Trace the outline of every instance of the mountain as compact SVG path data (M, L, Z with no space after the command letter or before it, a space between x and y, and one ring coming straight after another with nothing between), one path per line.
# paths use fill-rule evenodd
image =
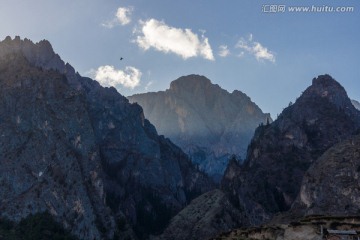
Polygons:
M360 110L360 103L359 102L355 100L351 100L352 103L356 109Z
M229 160L230 155L234 154L240 157L244 158L247 147L254 133L255 128L260 124L271 120L269 114L264 114L258 106L247 96L243 93L236 90L230 93L216 85L212 84L210 80L203 76L195 75L189 75L177 79L170 84L170 88L165 91L137 94L127 98L132 102L136 102L143 107L145 115L156 127L159 133L168 137L183 149L200 168L215 179L219 180L223 174Z
M329 75L322 75L313 79L312 83L295 102L286 108L273 123L258 127L248 149L247 158L242 166L235 163L229 165L222 181L222 189L227 193L234 204L244 209L252 225L260 224L269 220L274 214L289 210L300 191L302 179L308 169L324 152L335 144L348 138L355 133L360 126L360 112L354 108L343 87Z
M155 127L145 118L141 107L136 104L131 104L113 88L103 88L94 80L80 76L69 64L65 64L53 50L51 44L45 40L35 44L27 39L21 40L19 36L14 39L8 37L0 43L0 210L0 217L17 222L34 214L47 212L62 226L80 239L145 239L150 234L159 234L170 219L195 197L213 188L212 181L204 174L195 169L186 154L169 140L157 134Z

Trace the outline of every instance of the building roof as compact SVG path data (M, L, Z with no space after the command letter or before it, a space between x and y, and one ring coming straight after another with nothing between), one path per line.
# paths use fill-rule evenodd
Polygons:
M355 235L358 233L354 230L333 230L327 229L327 232L331 234L346 235Z

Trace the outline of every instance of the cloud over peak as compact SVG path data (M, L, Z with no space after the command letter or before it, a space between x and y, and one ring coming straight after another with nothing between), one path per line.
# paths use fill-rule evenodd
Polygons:
M275 60L275 56L273 52L269 50L260 43L255 41L253 41L253 36L254 35L250 34L247 39L244 38L240 38L235 47L235 48L239 48L250 54L255 56L255 57L258 61L267 60L274 63L276 59ZM242 51L241 56L245 55Z
M152 48L162 52L167 53L171 52L176 54L180 56L184 59L200 56L208 60L214 60L213 53L207 37L206 39L203 33L200 38L194 33L189 29L185 29L177 28L166 25L163 21L159 21L155 19L150 19L146 21L140 21L141 29L137 36L135 41L139 47L145 50Z
M102 26L106 27L107 28L112 28L119 24L124 26L125 25L129 24L131 21L131 15L133 11L133 7L119 7L116 12L115 17L111 20L102 24Z
M142 75L141 71L134 67L128 66L126 66L125 70L119 70L114 68L116 67L108 65L104 65L106 66L101 66L96 70L95 74L95 78L102 86L109 87L111 86L116 88L119 89L122 87L133 89L140 84L140 80Z

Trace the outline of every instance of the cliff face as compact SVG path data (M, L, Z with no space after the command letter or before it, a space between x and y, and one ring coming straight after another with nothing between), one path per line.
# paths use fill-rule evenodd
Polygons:
M145 118L140 105L130 103L113 88L103 88L95 81L79 76L69 64L65 64L46 41L35 44L29 40L13 39L8 37L0 43L0 180L1 216L17 221L33 213L48 211L67 228L80 238L89 239L111 238L115 235L125 238L134 236L127 222L132 226L139 237L143 238L150 234L159 233L166 225L170 218L183 208L192 198L212 188L212 183L205 175L197 171L184 153L167 139L158 136L155 128Z
M184 150L200 168L216 179L221 177L229 160L229 156L234 154L244 158L248 144L254 132L254 130L260 123L264 123L268 120L271 121L269 114L264 114L257 105L250 100L250 98L240 91L235 91L230 93L213 84L206 77L195 75L180 77L180 78L172 82L169 89L163 92L139 94L128 97L131 102L137 102L143 107L145 115L156 127L160 134L167 136Z
M234 229L228 233L219 235L216 239L278 239L322 239L320 233L320 226L327 229L348 230L360 230L359 226L360 193L359 188L360 184L359 180L360 170L360 135L355 135L332 146L313 163L305 173L301 185L298 195L290 210L284 213L278 214L267 224L258 228L238 229Z
M296 102L284 110L277 120L268 125L261 126L257 129L249 147L247 158L243 166L230 165L227 170L222 181L222 188L230 195L234 202L243 206L247 213L252 224L260 224L267 220L275 213L288 210L296 198L299 192L303 176L313 162L330 147L354 134L360 126L360 113L355 109L342 86L328 75L324 75L314 79L312 85L298 98Z
M0 130L1 134L0 143L0 175L1 215L12 220L18 221L32 213L42 212L46 210L59 218L65 227L73 226L73 232L84 238L100 238L100 233L95 223L97 221L110 226L114 226L114 219L110 218L104 222L107 211L104 205L105 195L103 191L103 180L99 149L96 145L93 131L87 115L85 102L81 95L77 94L72 95L72 90L67 84L64 76L55 71L45 71L32 67L24 56L14 53L0 59L0 122ZM109 228L109 235L114 234Z
M325 152L308 170L305 174L303 179L298 197L291 210L300 212L304 215L338 215L342 216L351 215L358 215L360 208L360 147L360 135L357 135L334 146Z

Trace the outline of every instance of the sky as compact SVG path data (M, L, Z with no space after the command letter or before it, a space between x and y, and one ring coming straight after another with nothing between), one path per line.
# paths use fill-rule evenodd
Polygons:
M231 92L236 89L245 93L265 112L269 112L274 119L290 101L294 102L311 83L312 78L328 73L344 86L350 98L360 100L360 2L331 0L319 1L294 0L264 1L246 0L186 0L182 1L162 0L0 0L0 40L4 40L6 36L28 38L34 42L46 39L50 41L54 50L65 62L69 62L80 74L98 80L103 86L114 86L123 96L152 91L161 91L169 88L170 82L184 75L193 74L204 75L214 83Z

